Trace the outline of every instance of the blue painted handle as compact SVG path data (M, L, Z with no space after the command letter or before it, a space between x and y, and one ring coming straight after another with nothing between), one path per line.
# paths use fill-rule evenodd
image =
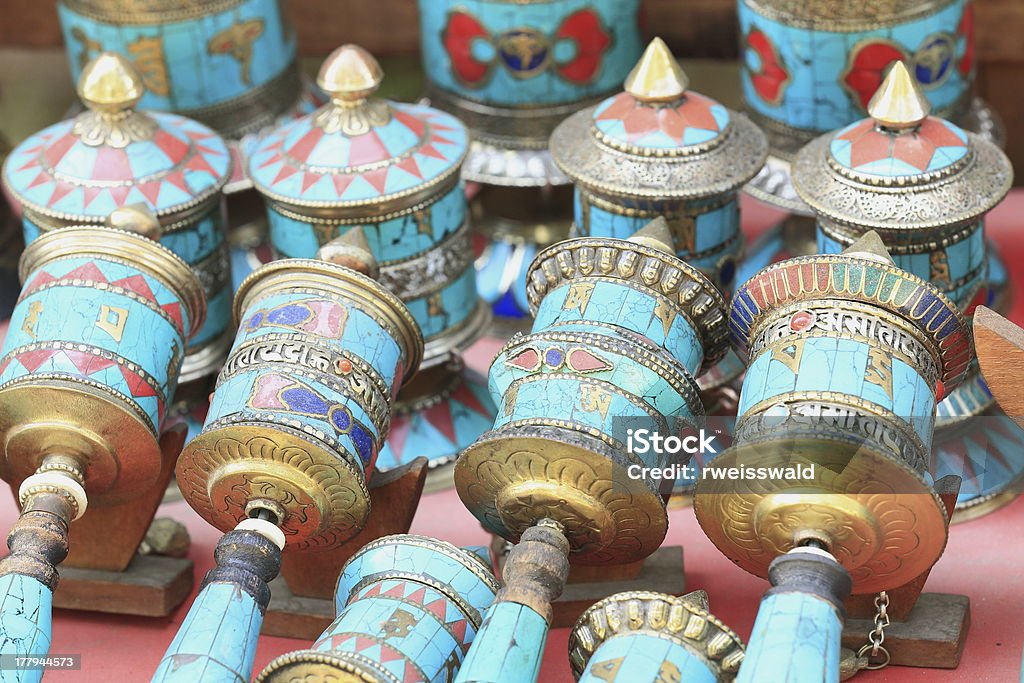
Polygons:
M236 584L214 581L205 586L199 594L160 663L152 679L153 683L248 683L251 679L257 641L263 618L262 612L254 599Z
M545 619L529 607L511 602L497 602L490 608L458 674L455 683L537 683L548 630L548 625Z
M0 577L0 593L3 597L0 607L0 654L7 656L47 656L50 647L52 630L52 590L35 578L13 573ZM0 672L0 683L38 683L42 677L42 668L18 669L2 668Z
M842 619L835 606L821 597L801 592L781 592L770 594L762 601L737 679L737 683L839 683Z

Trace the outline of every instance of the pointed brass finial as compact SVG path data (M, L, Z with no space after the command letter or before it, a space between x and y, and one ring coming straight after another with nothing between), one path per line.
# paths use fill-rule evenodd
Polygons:
M887 248L881 238L876 231L872 230L866 233L843 251L843 255L851 256L886 264L893 265L894 262Z
M112 212L106 220L106 226L138 234L158 242L162 236L162 227L157 217L147 205L139 203L119 208Z
M376 280L379 275L379 266L377 260L373 254L368 241L362 227L354 227L344 234L322 246L316 255L318 259L346 267L368 276Z
M325 61L320 70L317 81L320 88L331 96L336 103L355 103L365 100L377 91L383 79L383 71L375 58L361 46L346 44L336 49Z
M116 53L104 52L86 65L79 79L77 89L79 97L91 109L98 112L115 113L134 108L142 98L145 92L143 80L137 71L127 59Z
M705 611L710 611L709 600L707 593L703 590L696 590L679 597L680 599L693 605Z
M674 241L669 225L664 217L658 217L649 223L644 227L629 238L628 241L634 243L650 247L666 253L674 255L675 251L673 247Z
M639 62L625 80L625 90L637 100L645 102L669 102L677 100L684 94L689 84L688 78L663 40L657 37L650 42Z
M928 117L931 111L930 103L902 61L894 63L880 88L876 92L869 103L868 110L871 117L882 127L894 130L903 130L916 128Z

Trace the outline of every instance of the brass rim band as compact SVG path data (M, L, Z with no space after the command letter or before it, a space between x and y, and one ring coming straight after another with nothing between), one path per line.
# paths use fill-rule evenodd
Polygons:
M829 0L744 0L745 5L759 15L794 28L834 32L859 32L889 27L927 17L953 4L956 0L874 0L869 3L838 3Z

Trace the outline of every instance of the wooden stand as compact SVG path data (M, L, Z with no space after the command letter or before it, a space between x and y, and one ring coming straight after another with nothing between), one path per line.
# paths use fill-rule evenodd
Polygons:
M261 632L268 635L297 638L308 641L317 639L335 618L334 592L341 568L356 552L369 542L387 535L408 533L426 480L428 460L421 457L404 466L384 473L375 473L371 479L370 492L371 516L365 529L343 545L327 551L304 553L285 553L282 557L281 576L271 583L271 600L265 615Z
M887 592L889 599L888 613L891 625L885 629L884 646L889 653L891 665L933 668L955 668L959 665L970 623L970 602L967 596L944 594L921 594L931 569L910 582ZM842 645L855 651L868 642L868 634L874 628L875 604L876 595L853 595L846 602L847 620L843 630ZM960 478L950 475L936 482L935 488L951 518L961 483Z
M659 549L645 560L624 565L604 566L573 566L570 570L568 581L560 597L552 603L553 615L552 628L569 628L574 626L581 614L598 601L615 594L627 591L645 590L680 596L686 594L686 587L682 546L666 546ZM504 568L507 542L499 537L494 537L491 544L492 554L496 559L496 575L501 576Z
M59 568L60 582L52 603L59 608L153 617L167 616L188 597L194 585L193 560L149 555L137 555L125 570L120 572L64 567Z
M977 355L984 379L1003 411L1020 426L1024 427L1024 386L1020 381L1020 370L1024 361L1024 330L997 313L983 306L979 306L974 313L973 326Z

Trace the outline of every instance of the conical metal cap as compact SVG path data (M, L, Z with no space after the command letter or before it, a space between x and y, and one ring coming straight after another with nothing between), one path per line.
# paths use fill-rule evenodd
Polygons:
M354 227L344 234L321 247L317 254L318 259L346 267L368 276L376 280L379 275L379 266L377 260L373 254L362 227Z
M690 81L663 40L655 37L650 43L636 66L625 80L625 90L637 100L645 102L669 102L677 100L685 93Z
M383 79L383 71L376 59L365 48L352 44L346 44L335 50L324 62L318 74L317 84L337 102L357 102L365 99L377 91Z
M86 65L81 74L77 86L78 95L85 105L94 111L119 112L134 108L143 96L145 92L144 84L141 76L128 60L116 53L104 52Z
M879 235L876 231L872 230L866 233L843 251L844 256L852 256L887 264L894 265L894 262L887 248Z
M627 241L647 246L669 254L674 255L675 251L673 246L674 242L667 220L663 217L659 217L649 223L643 228L630 237Z
M902 61L894 63L883 83L871 100L868 106L868 112L877 123L886 128L897 130L916 128L928 117L931 111L930 103Z

